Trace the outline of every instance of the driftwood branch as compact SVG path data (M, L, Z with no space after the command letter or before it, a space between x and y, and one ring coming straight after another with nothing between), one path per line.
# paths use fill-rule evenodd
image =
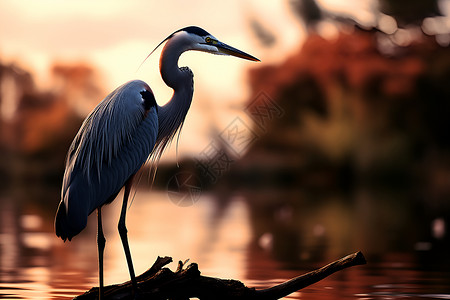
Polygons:
M184 269L186 262L179 262L177 270L175 272L163 267L172 262L172 258L168 257L158 257L153 266L141 275L137 277L138 285L138 299L162 299L185 300L195 297L202 300L215 299L279 299L303 288L313 284L336 272L352 266L361 265L366 263L364 256L360 251L342 258L323 267L267 289L259 290L246 287L242 282L235 280L222 279L204 276L200 275L197 263L191 263ZM124 283L105 287L105 299L133 299L131 292L131 282L128 281ZM87 299L98 299L98 288L96 287L75 298L80 300Z

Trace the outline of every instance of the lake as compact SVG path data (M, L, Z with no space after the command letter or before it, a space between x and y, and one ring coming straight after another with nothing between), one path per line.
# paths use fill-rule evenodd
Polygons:
M138 189L126 216L130 245L136 273L140 274L152 265L157 256L170 256L175 260L168 266L174 270L178 260L197 262L202 275L240 280L250 287L265 288L310 271L360 249L366 256L368 264L343 270L318 283L290 295L287 299L450 299L450 270L447 250L448 238L446 219L423 211L418 203L408 205L408 196L399 197L394 193L373 193L363 190L343 195L336 193L310 193L299 190L287 191L248 191L230 192L226 190L184 195L174 195L167 192ZM1 247L0 282L0 299L69 299L98 284L97 269L96 224L95 214L90 216L87 228L70 242L63 243L53 232L53 218L58 200L58 191L30 192L17 187L11 192L1 194L0 201ZM129 279L125 258L117 230L121 201L116 201L103 209L103 224L106 238L105 261L105 284L119 283Z

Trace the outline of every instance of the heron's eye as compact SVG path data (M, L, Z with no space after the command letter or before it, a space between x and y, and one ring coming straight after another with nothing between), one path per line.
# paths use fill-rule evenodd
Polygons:
M209 44L212 43L212 39L210 37L206 37L205 42Z

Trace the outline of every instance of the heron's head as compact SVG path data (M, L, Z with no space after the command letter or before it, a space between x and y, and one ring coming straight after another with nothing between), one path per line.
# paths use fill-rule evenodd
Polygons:
M213 54L224 55L229 55L253 61L261 61L257 58L244 52L219 41L219 40L200 27L193 26L189 26L174 32L159 44L152 52L152 53L162 44L167 41L165 48L175 50L169 52L179 52L178 55L185 51L193 50L205 52Z
M260 61L256 57L230 46L220 41L212 35L207 32L201 28L195 26L191 26L182 29L174 33L174 35L183 35L182 39L186 40L189 45L187 50L195 50L209 53L213 54L224 55L229 55L253 61Z

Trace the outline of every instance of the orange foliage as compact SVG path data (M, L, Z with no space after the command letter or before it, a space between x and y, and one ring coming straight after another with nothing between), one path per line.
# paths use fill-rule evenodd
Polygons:
M338 83L348 84L349 88L363 92L369 91L374 85L380 88L378 93L393 97L409 96L413 91L414 83L423 72L425 68L422 58L413 54L409 54L400 59L383 56L378 50L376 35L371 32L358 31L351 34L341 33L336 40L328 40L316 35L310 36L305 42L299 53L289 58L279 66L267 66L253 71L250 76L254 90L262 89L270 94L275 95L279 92L280 88L291 85L304 75L312 76L320 85L326 89Z
M44 109L36 110L30 110L24 111L21 117L22 123L20 127L19 142L19 148L26 152L31 153L40 151L55 143L58 138L64 136L66 128L67 121L70 120L73 114L67 104L61 101L54 101L49 106Z
M309 36L299 51L279 65L265 66L252 70L249 77L254 95L263 91L283 109L284 113L280 118L272 118L266 124L265 133L251 146L246 158L251 161L256 152L274 160L283 161L279 167L292 169L296 175L306 171L309 179L312 169L322 170L327 165L328 175L339 170L350 170L359 176L363 174L383 174L382 178L393 178L385 174L395 174L395 178L411 176L429 153L441 153L446 156L446 147L450 148L448 110L450 106L448 100L448 76L450 68L450 59L448 49L440 47L432 37L423 36L407 47L396 47L389 56L382 53L380 39L391 38L374 31L355 30L351 33L340 33L335 40L328 40L316 35ZM321 172L322 179L327 177Z

